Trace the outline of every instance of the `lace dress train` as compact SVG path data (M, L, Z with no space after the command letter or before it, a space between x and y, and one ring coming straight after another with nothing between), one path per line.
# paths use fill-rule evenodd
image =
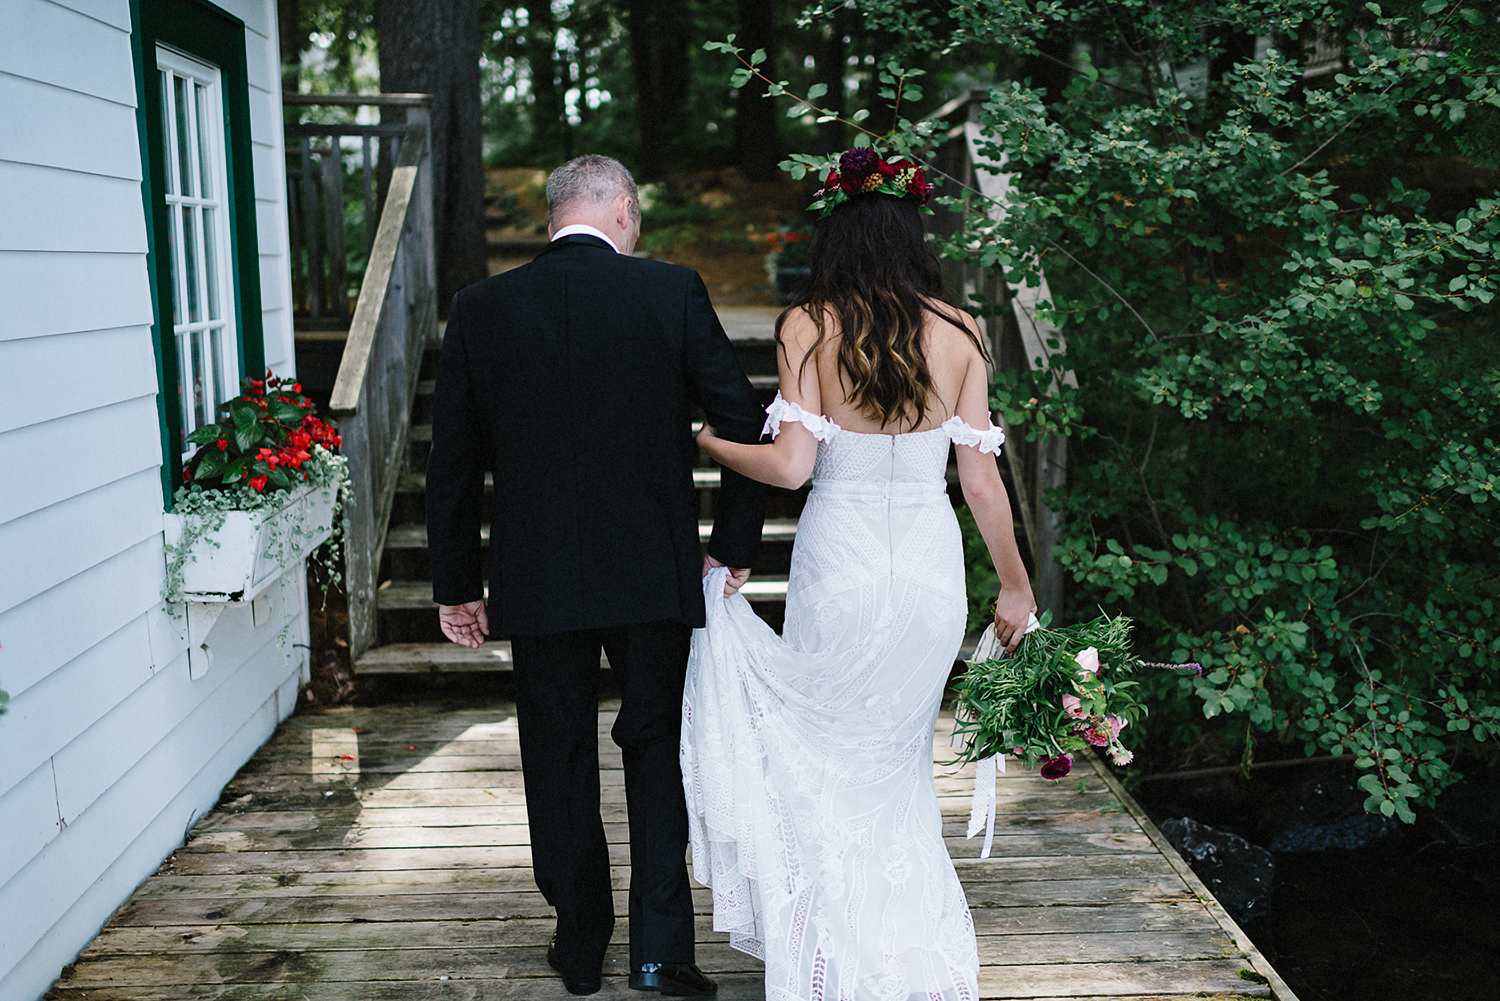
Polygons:
M767 1001L973 1001L977 996L977 955L970 913L944 842L933 780L932 738L942 692L962 639L966 615L961 542L943 481L950 440L998 452L999 430L975 431L956 419L930 431L892 435L849 432L778 397L769 409L768 427L774 434L782 420L799 420L820 438L812 488L801 518L792 562L783 639L758 618L742 596L722 597L723 570L705 579L708 625L695 632L684 703L682 754L695 876L714 890L714 929L729 932L733 946L765 960Z

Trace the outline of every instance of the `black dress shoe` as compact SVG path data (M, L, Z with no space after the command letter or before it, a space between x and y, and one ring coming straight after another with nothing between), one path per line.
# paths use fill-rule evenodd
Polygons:
M718 989L717 984L708 978L693 964L666 964L646 963L631 971L629 978L629 987L634 990L658 992L666 996L679 997L702 997L714 995Z
M550 967L559 974L565 987L571 995L590 995L598 992L602 986L602 979L598 976L588 979L576 978L565 970L558 956L556 948L556 936L550 941L547 951L547 960Z

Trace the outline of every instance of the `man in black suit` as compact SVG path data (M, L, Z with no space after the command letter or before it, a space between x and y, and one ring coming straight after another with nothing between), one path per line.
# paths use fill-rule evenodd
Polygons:
M492 625L512 642L516 699L535 878L558 918L548 960L574 995L597 992L614 918L607 847L599 810L597 719L600 649L604 650L621 691L621 708L611 735L623 752L631 846L629 987L676 996L712 995L717 987L695 967L693 915L686 864L687 822L678 757L681 702L691 630L705 622L701 578L714 566L733 567L728 590L744 584L756 554L763 518L763 489L725 469L706 556L699 547L689 406L696 403L721 436L757 441L764 416L695 271L630 256L641 228L636 186L623 166L605 157L585 155L553 171L547 186L551 243L532 263L463 289L453 300L437 377L427 488L428 528L435 598L445 635L466 646L479 647ZM481 506L485 470L494 476L487 603L482 600Z

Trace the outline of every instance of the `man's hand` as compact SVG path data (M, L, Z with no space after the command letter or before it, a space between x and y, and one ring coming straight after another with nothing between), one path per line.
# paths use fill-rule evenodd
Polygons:
M476 650L488 635L488 620L484 600L476 600L455 606L439 605L439 622L443 634L455 643Z
M724 596L727 597L737 592L749 579L751 572L750 568L738 569L729 567L729 574L725 583ZM703 565L702 575L706 577L712 569L725 565L705 553Z

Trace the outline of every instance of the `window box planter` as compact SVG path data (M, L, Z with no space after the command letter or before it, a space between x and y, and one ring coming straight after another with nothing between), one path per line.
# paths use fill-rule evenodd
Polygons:
M284 504L252 510L231 510L181 514L169 511L165 516L165 536L169 578L168 599L177 602L240 603L252 601L331 536L338 487L338 483L312 483L285 494ZM180 582L172 579L174 570L180 571Z

